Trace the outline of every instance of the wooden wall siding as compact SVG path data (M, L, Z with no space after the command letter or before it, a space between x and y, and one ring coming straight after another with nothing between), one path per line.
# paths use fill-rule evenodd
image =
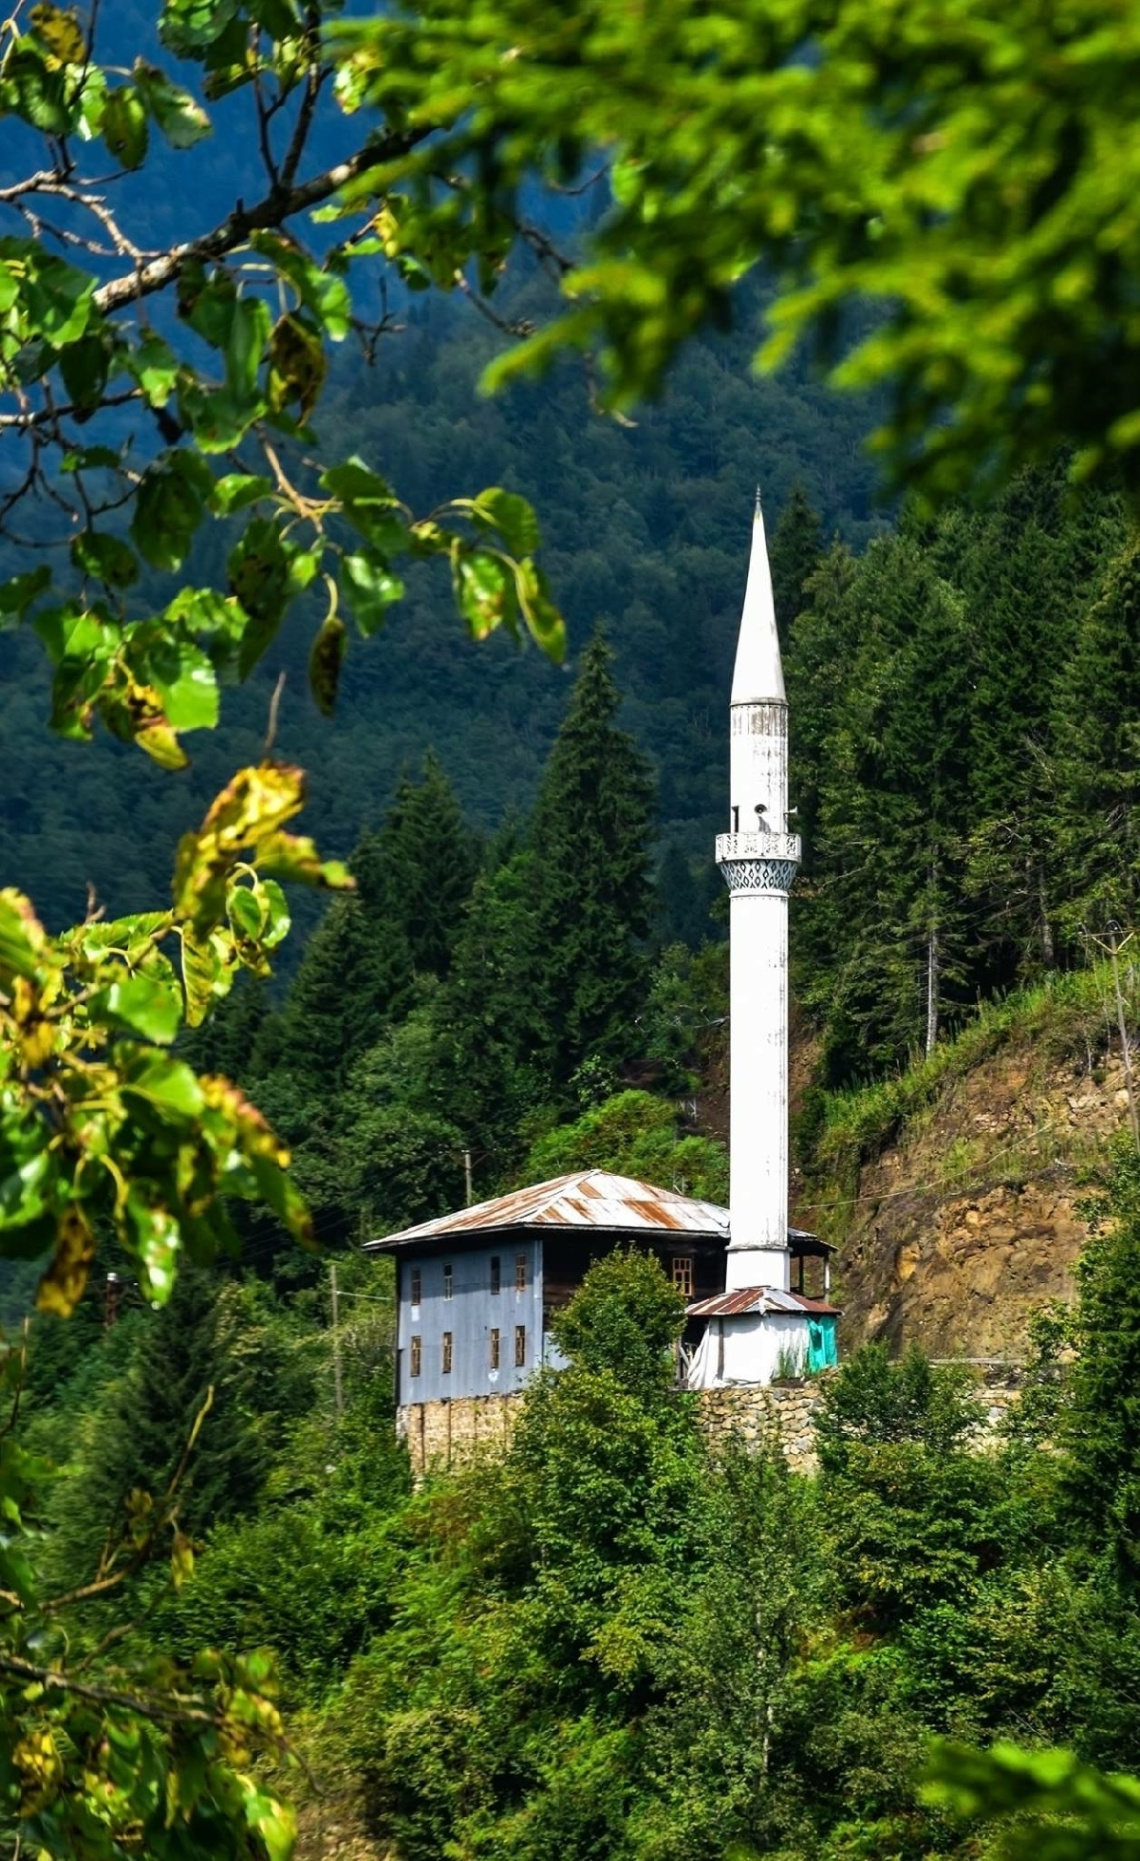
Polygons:
M453 1249L401 1259L398 1266L397 1401L402 1405L431 1403L456 1398L512 1394L521 1389L539 1362L542 1340L543 1285L541 1240L525 1235L507 1235L485 1247ZM526 1364L516 1368L515 1336L518 1325L526 1328ZM421 1374L411 1376L411 1339L421 1338ZM526 1292L516 1291L516 1257L526 1257ZM501 1290L496 1294L491 1291L491 1257L501 1261ZM500 1332L499 1369L491 1368L491 1328ZM412 1272L420 1274L421 1304L411 1306ZM451 1371L443 1373L444 1334L451 1333ZM451 1267L451 1298L444 1297L445 1267Z

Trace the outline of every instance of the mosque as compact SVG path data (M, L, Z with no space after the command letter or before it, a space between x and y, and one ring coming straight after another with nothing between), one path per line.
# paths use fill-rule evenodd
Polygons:
M550 1317L572 1296L592 1261L622 1245L653 1253L687 1302L678 1378L693 1389L769 1384L778 1377L801 1375L835 1362L837 1310L830 1302L829 1245L788 1225L788 897L800 859L800 839L788 831L788 716L762 510L758 496L730 702L730 830L716 839L716 859L730 890L730 1209L604 1171L590 1169L520 1190L365 1244L370 1251L393 1254L398 1278L397 1401L403 1416L423 1404L518 1393L538 1366L560 1362L549 1332ZM805 1294L805 1262L820 1262L821 1299Z

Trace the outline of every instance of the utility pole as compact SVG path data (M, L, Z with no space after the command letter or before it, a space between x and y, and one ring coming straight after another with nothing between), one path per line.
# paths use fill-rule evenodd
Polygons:
M463 1153L465 1176L465 1205L470 1208L473 1203L473 1189L472 1154L470 1148L465 1148Z
M341 1347L339 1324L338 1280L336 1261L331 1261L330 1266L331 1299L333 1343L335 1399L335 1411L338 1424L343 1420L343 1393Z

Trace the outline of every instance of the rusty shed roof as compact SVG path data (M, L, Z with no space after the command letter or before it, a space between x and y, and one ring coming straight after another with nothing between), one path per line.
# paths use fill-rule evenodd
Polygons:
M567 1175L517 1191L365 1244L368 1250L393 1249L434 1239L473 1238L504 1229L533 1228L591 1229L638 1234L688 1233L728 1241L728 1211L720 1206L596 1168Z
M770 1287L754 1287L727 1292L695 1302L686 1308L686 1316L704 1318L739 1316L777 1312L800 1313L819 1316L839 1314L839 1308L792 1292Z

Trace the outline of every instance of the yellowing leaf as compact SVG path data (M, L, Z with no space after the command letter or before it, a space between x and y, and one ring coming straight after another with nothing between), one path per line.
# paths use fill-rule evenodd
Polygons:
M62 64L82 65L86 57L86 43L77 13L73 9L65 10L41 0L30 9L29 18L38 38Z
M57 1227L55 1255L39 1282L36 1300L38 1310L64 1318L69 1317L85 1290L91 1263L95 1254L94 1238L82 1209L72 1202L60 1217Z

